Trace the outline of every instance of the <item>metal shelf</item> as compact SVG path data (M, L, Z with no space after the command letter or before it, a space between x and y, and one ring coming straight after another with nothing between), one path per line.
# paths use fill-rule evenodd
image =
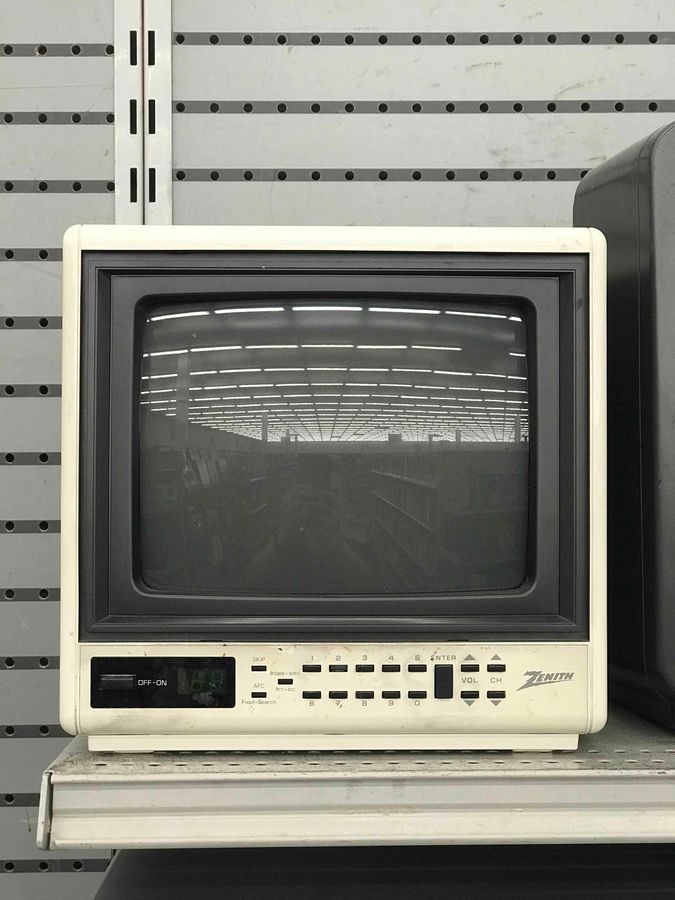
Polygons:
M608 726L602 733L581 738L579 751L554 753L464 752L350 753L346 752L105 754L88 752L83 738L74 739L43 776L37 843L45 849L424 844L642 842L675 840L675 734L618 708L612 708Z

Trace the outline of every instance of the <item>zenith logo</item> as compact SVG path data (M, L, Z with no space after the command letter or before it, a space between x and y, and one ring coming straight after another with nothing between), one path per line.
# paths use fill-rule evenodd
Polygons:
M524 673L527 680L517 691L527 688L549 684L563 682L567 682L573 680L574 672L554 672L528 671Z

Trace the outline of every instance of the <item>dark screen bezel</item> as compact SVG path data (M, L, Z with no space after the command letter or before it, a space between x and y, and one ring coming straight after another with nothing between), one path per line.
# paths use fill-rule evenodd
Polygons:
M448 635L516 636L535 641L543 636L576 639L588 633L588 258L581 255L326 253L84 253L82 305L81 464L80 547L81 637L92 640L164 635L175 640L202 634L210 639L284 634L297 640L330 637L407 639L432 633ZM515 590L446 595L308 598L195 595L180 596L140 589L135 576L133 530L136 469L133 436L137 421L138 305L189 293L297 294L300 290L333 296L350 292L437 296L446 293L501 298L528 306L528 348L535 387L530 466L537 527L529 532L528 578ZM162 614L151 612L152 603L161 599Z

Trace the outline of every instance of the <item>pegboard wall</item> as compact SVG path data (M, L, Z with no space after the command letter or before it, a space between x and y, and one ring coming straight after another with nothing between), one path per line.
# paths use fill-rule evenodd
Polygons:
M59 570L60 262L62 233L70 224L83 222L488 225L570 224L575 185L588 169L675 117L675 4L654 0L416 0L404 4L380 0L261 0L229 5L213 0L23 0L0 10L0 657L0 895L5 898L91 897L108 860L99 853L64 856L35 850L35 822L40 773L67 740L57 723Z

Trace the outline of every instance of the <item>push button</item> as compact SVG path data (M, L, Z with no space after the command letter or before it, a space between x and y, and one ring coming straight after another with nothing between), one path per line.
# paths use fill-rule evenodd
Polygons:
M370 673L374 672L375 667L371 664L357 664L355 667L355 671L358 673Z
M99 690L104 691L134 690L136 687L136 674L102 674L99 679Z
M506 672L506 665L502 663L487 663L487 671L492 673L499 672Z
M452 699L453 695L453 665L446 665L442 664L434 666L434 697L437 699Z
M462 663L461 666L461 672L478 672L480 668L479 664L471 663Z
M304 664L301 671L308 673L317 673L321 672L321 664Z

